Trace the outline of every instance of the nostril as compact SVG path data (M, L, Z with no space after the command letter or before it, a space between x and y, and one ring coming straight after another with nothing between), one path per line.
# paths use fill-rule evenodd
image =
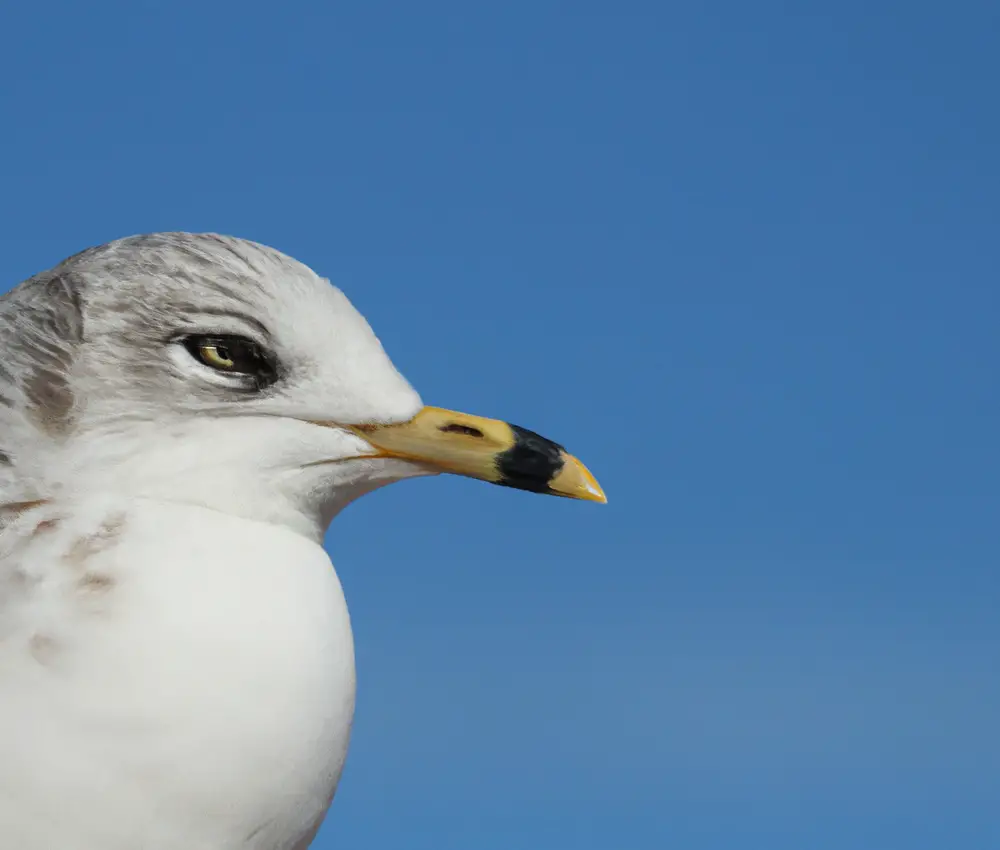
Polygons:
M477 438L483 438L483 433L479 430L473 427L451 422L450 424L439 426L439 430L443 432L461 434Z

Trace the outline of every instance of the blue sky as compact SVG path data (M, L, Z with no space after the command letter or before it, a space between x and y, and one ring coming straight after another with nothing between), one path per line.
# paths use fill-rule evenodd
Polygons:
M290 253L336 281L368 317L398 365L430 403L506 418L563 442L593 468L611 499L606 507L541 498L449 477L403 483L363 499L336 521L327 540L354 613L360 682L355 738L340 792L316 847L637 849L978 848L1000 845L1000 585L998 339L1000 6L986 2L694 3L618 2L179 3L13 4L0 15L0 218L4 288L87 246L144 230L208 230L250 237Z

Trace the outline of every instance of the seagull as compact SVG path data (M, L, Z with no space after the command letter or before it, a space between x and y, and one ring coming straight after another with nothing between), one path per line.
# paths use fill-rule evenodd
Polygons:
M388 483L416 476L450 472L532 492L603 502L604 493L588 469L556 443L509 423L427 406L396 369L363 317L331 282L286 255L251 241L211 234L161 233L124 238L77 254L0 296L0 847L24 850L303 850L309 846L334 797L347 752L355 701L354 641L342 587L321 542L329 522L351 501Z

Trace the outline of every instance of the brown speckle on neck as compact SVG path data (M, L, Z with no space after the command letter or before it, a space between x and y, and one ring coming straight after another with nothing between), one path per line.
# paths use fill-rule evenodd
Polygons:
M112 547L120 537L125 523L125 516L121 512L104 520L95 532L79 537L70 547L65 557L67 562L75 566L83 566L91 557Z
M78 586L81 591L89 593L106 593L115 587L116 581L112 576L102 573L88 571L79 579Z
M55 659L59 651L59 644L56 639L48 635L36 632L30 638L28 644L29 652L36 662L43 666L50 666Z

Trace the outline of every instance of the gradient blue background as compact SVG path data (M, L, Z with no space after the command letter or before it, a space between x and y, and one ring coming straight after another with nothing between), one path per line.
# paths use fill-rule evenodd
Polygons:
M448 477L401 484L360 501L334 524L328 541L355 616L360 686L356 731L340 793L316 847L508 850L512 848L789 848L984 848L1000 846L1000 587L998 339L1000 6L994 3L856 2L424 2L416 3L9 3L0 14L0 278L7 287L86 246L136 232L172 229L224 231L268 243L307 262L347 290L427 402L510 419L563 441L592 467L611 497L608 507L546 499Z

